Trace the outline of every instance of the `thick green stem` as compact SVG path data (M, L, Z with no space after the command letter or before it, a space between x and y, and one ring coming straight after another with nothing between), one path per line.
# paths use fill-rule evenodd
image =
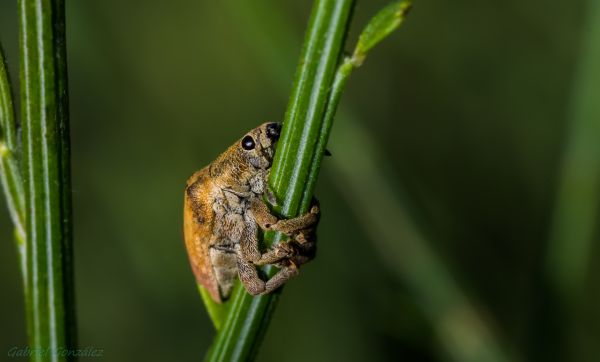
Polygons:
M72 284L70 174L65 38L64 5L63 0L20 0L21 103L22 115L23 174L25 190L26 230L27 234L28 314L30 347L50 351L42 355L33 355L32 360L69 360L66 349L73 347L75 338Z
M429 319L444 350L453 360L466 361L505 361L510 359L504 351L487 320L480 315L473 302L445 265L445 261L438 256L431 246L433 241L428 239L401 198L402 190L398 188L396 175L383 174L381 169L373 169L375 165L389 163L386 156L366 129L347 107L341 107L336 128L336 136L330 146L334 151L330 170L336 178L346 180L348 192L344 193L353 212L360 213L358 220L369 234L382 259L399 278L410 287L411 293ZM274 3L259 1L251 5L229 6L230 11L244 27L244 36L261 39L255 52L276 86L283 90L287 65L292 55L288 45L294 43L295 36L285 22L279 20L285 15L277 11ZM401 21L409 5L395 2L378 15L379 19L373 19L371 30L378 29L376 33L365 30L363 35L376 35L363 38L352 57L347 58L338 70L330 96L330 104L333 111L349 75L363 59L366 53L397 21ZM361 144L357 152L347 146ZM258 4L264 5L259 10L255 9ZM393 15L394 19L385 19Z
M324 155L316 153L316 141L319 137L328 101L330 89L340 57L341 50L352 7L354 1L316 1L296 78L285 119L281 138L275 155L270 178L270 187L277 197L279 204L273 208L283 216L289 218L308 211L313 190L305 187L310 175L310 166L314 158L318 160ZM303 197L304 192L307 196Z
M316 147L327 106L329 90L333 81L354 4L354 0L316 0L312 12L282 131L270 177L270 186L277 198L279 204L273 209L282 216L289 218L305 212L309 207L313 191L305 188L310 177L312 159L323 157L317 151ZM223 327L219 331L207 357L208 361L237 361L252 358L256 354L259 344L277 300L278 293L253 298L238 286L232 295L227 318ZM279 241L280 235L265 235L266 243L271 244ZM275 268L265 268L265 273L269 278L276 272Z

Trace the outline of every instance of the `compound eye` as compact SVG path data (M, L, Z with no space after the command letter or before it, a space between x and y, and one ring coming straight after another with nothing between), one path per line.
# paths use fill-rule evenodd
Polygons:
M255 142L253 138L250 136L248 135L244 137L241 142L241 145L244 150L251 150L255 148Z

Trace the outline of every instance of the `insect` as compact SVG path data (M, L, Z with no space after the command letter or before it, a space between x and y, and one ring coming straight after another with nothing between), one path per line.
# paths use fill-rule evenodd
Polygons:
M235 279L238 275L246 290L253 295L270 293L299 273L298 267L314 258L316 247L315 230L321 211L315 198L309 213L290 219L279 219L271 213L263 198L267 198L271 204L275 204L275 196L268 190L267 183L276 143L281 131L281 123L264 123L250 131L207 166L193 174L187 181L184 200L184 238L192 269L198 283L204 287L215 301L220 303L230 296ZM288 236L290 240L281 242L269 249L262 251L259 244L259 229L278 231ZM257 265L273 264L281 269L270 280L264 281L259 275Z

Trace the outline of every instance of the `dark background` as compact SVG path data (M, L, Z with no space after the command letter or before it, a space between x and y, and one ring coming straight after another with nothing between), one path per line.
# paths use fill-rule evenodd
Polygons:
M600 250L594 233L579 264L585 276L557 287L552 261L553 216L569 127L577 124L581 83L585 82L586 24L594 24L589 1L454 1L417 1L404 26L374 50L349 82L331 138L332 159L325 160L316 193L323 208L318 258L286 287L257 360L264 361L362 361L391 360L424 361L469 360L469 356L491 356L510 361L600 361L599 268L594 263ZM243 133L267 120L282 120L310 7L310 1L159 1L106 0L93 2L67 1L67 12L72 141L76 295L80 346L103 348L106 361L200 361L215 334L194 285L181 234L183 188L187 177L213 159ZM21 283L10 221L5 206L0 209L0 361L12 346L25 346L26 338ZM14 85L18 86L17 1L0 2L0 38L7 54ZM347 47L350 51L360 28L387 1L359 1ZM441 271L433 277L427 273L430 259L411 253L411 247L387 249L391 243L427 246ZM352 172L341 172L338 165L349 158L349 150L366 156L375 174L358 165ZM338 137L349 123L360 124L369 142L347 142ZM408 218L424 236L411 241L402 228ZM470 312L446 313L445 305L456 300ZM471 353L482 339L495 347L481 355ZM580 218L598 219L594 211L584 215L570 214L574 230ZM378 197L406 213L391 213L377 201Z

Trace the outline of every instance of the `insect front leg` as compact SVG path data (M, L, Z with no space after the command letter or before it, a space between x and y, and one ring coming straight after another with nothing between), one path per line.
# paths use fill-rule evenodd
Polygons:
M248 235L239 242L237 261L239 277L247 291L252 295L267 294L275 290L292 278L299 274L299 266L315 258L316 244L313 234L310 229L300 233L302 242L293 240L288 243L279 243L276 248L261 255L258 249L258 239L256 235L256 229L254 229L255 233L252 235ZM281 269L271 278L266 283L260 278L256 265L274 264ZM285 255L282 255L281 250L283 250Z
M254 296L261 294L269 294L284 284L290 279L298 275L299 271L297 267L292 264L281 269L270 279L265 283L259 276L255 266L251 263L238 258L238 270L240 279L248 293Z
M273 264L280 261L284 258L289 256L289 253L285 250L277 248L271 249L262 254L259 247L258 228L254 220L250 217L248 217L244 231L242 234L239 245L239 257L246 261L250 262L255 265Z
M271 293L292 278L299 274L299 266L313 259L315 255L316 243L314 230L319 219L319 212L318 202L314 200L310 212L295 218L279 220L275 215L271 214L266 204L259 197L250 198L250 212L245 217L246 226L239 243L238 268L240 279L250 294L254 295ZM287 242L281 242L265 253L261 253L259 248L258 227L264 230L280 231L292 238ZM259 276L256 265L273 264L281 269L272 278L265 282Z
M238 256L237 261L238 272L240 280L243 284L245 288L250 294L254 296L263 293L265 290L265 282L259 277L258 272L254 264L247 260L242 257Z
M307 213L297 217L289 219L279 219L271 213L267 205L258 197L250 198L250 208L257 223L264 231L277 231L289 236L293 236L303 230L314 228L319 221L320 213L320 209L317 200L313 198L311 210Z
M277 272L270 280L265 283L265 290L260 294L268 294L272 292L280 287L284 284L290 279L298 275L299 271L298 267L292 264L289 266L284 267Z
M283 274L276 280L276 286L273 286L273 282L269 281L265 283L260 277L256 266L271 263L279 262L282 258L272 251L261 254L258 246L257 225L253 222L247 225L238 245L236 249L237 259L237 264L239 277L245 288L251 295L256 295L270 292L291 277Z
M301 257L305 259L298 264L304 264L313 257L306 259L305 255L310 256L310 252L305 252L301 246L308 241L313 242L312 247L314 251L314 231L319 220L320 212L318 201L313 198L312 205L310 212L295 218L289 219L279 219L271 213L267 205L258 197L250 198L250 209L257 224L264 230L278 231L291 237L291 241L281 242L276 245L264 255L262 261L256 265L261 265L266 263L270 264L283 259L288 258Z
M308 232L302 234L302 243L295 240L288 243L281 243L277 245L287 245L291 249L289 257L281 260L281 262L274 264L281 269L270 279L265 284L265 290L261 294L268 294L275 290L284 284L290 279L298 275L299 273L299 266L308 262L314 258L316 253L316 241L314 233L310 230L305 230Z

